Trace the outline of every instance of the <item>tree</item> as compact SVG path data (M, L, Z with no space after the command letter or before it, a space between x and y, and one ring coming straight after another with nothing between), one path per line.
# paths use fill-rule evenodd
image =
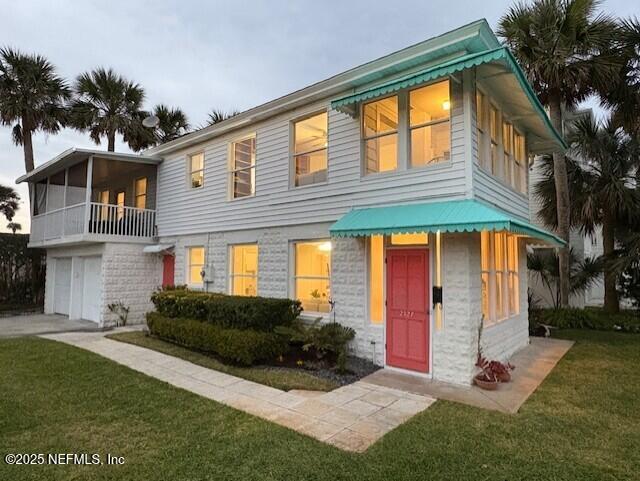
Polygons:
M527 74L529 80L540 99L548 107L552 124L558 132L563 133L563 108L571 109L594 93L605 91L618 74L623 62L619 54L616 41L620 30L618 21L597 11L599 4L598 0L536 0L531 3L517 3L500 19L498 32L504 39ZM557 232L565 241L569 242L570 226L570 199L567 167L564 155L560 151L553 154L557 218ZM568 306L570 290L570 270L569 247L559 250L561 306Z
M14 235L16 232L21 230L22 228L21 224L13 222L9 222L7 225L7 228L11 230Z
M227 112L223 110L214 108L208 115L207 125L212 125L216 124L233 117L240 113L239 111L234 109Z
M20 198L13 188L1 185L0 186L0 211L9 222L13 219L16 210L18 210L18 203Z
M111 69L98 68L92 71L78 76L74 86L75 98L72 103L71 110L71 125L80 130L89 132L91 139L99 146L101 142L101 137L107 137L108 151L114 152L116 134L131 135L141 121L142 106L145 96L143 88L139 85L128 80L117 74Z
M542 284L548 291L554 308L560 308L559 255L551 249L537 249L532 253L527 255L527 270L539 279ZM601 273L602 265L602 260L588 257L581 262L578 261L572 250L570 250L570 294L574 295L585 291L595 283Z
M32 138L34 133L38 131L56 134L67 122L67 102L72 94L65 81L57 75L55 67L42 56L33 54L24 54L11 48L2 48L0 52L0 123L13 127L12 133L14 144L23 146L25 172L34 170L34 158Z
M139 119L133 123L124 136L125 140L134 151L138 151L158 144L162 144L173 140L187 133L189 129L188 121L185 113L180 108L171 108L163 104L160 104L155 106L152 112L146 112L142 111L138 114ZM158 126L154 128L149 128L142 126L142 120L151 115L158 117L159 121Z

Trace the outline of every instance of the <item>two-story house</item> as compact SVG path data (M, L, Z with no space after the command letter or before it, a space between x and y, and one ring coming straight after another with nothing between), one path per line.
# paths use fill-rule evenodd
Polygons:
M356 330L353 352L384 366L451 382L468 384L472 379L480 324L485 355L503 360L528 343L526 242L561 244L559 239L529 222L528 169L531 156L565 148L515 60L483 19L352 69L135 156L72 149L17 180L34 184L31 245L48 249L46 310L106 323L114 320L106 305L119 301L131 308L130 321L142 322L152 290L161 284L186 284L195 289L240 295L296 298L302 301L305 316L331 318Z

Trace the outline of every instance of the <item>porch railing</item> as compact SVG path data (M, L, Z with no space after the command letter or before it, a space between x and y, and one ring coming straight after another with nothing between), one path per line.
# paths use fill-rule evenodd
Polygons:
M155 211L150 209L140 209L132 207L97 203L91 202L89 206L88 217L86 203L81 203L54 210L32 217L30 238L31 242L41 242L53 240L60 240L66 237L88 234L108 236L139 237L153 237L155 233Z

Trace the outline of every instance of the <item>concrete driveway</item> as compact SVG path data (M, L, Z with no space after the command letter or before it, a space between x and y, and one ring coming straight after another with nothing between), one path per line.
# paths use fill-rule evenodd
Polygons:
M0 318L0 337L11 337L63 332L82 331L96 331L100 330L95 322L80 320L69 320L66 316L54 314L33 314L28 315L15 316Z

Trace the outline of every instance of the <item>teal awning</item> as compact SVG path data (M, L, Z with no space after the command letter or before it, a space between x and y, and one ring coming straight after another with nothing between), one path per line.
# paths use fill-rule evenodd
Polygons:
M353 237L386 234L384 235L426 232L479 232L485 230L506 231L539 239L551 244L559 246L565 245L564 241L557 236L505 212L476 200L451 201L355 209L346 214L330 227L331 235L337 237Z
M353 104L379 97L407 88L419 85L460 72L467 69L494 62L500 62L509 72L515 76L521 88L525 94L533 110L543 123L547 133L561 149L566 149L567 145L552 125L544 109L526 78L524 73L507 47L500 47L495 49L466 55L428 68L410 75L371 87L365 90L336 99L331 102L331 107L336 110L344 110Z

